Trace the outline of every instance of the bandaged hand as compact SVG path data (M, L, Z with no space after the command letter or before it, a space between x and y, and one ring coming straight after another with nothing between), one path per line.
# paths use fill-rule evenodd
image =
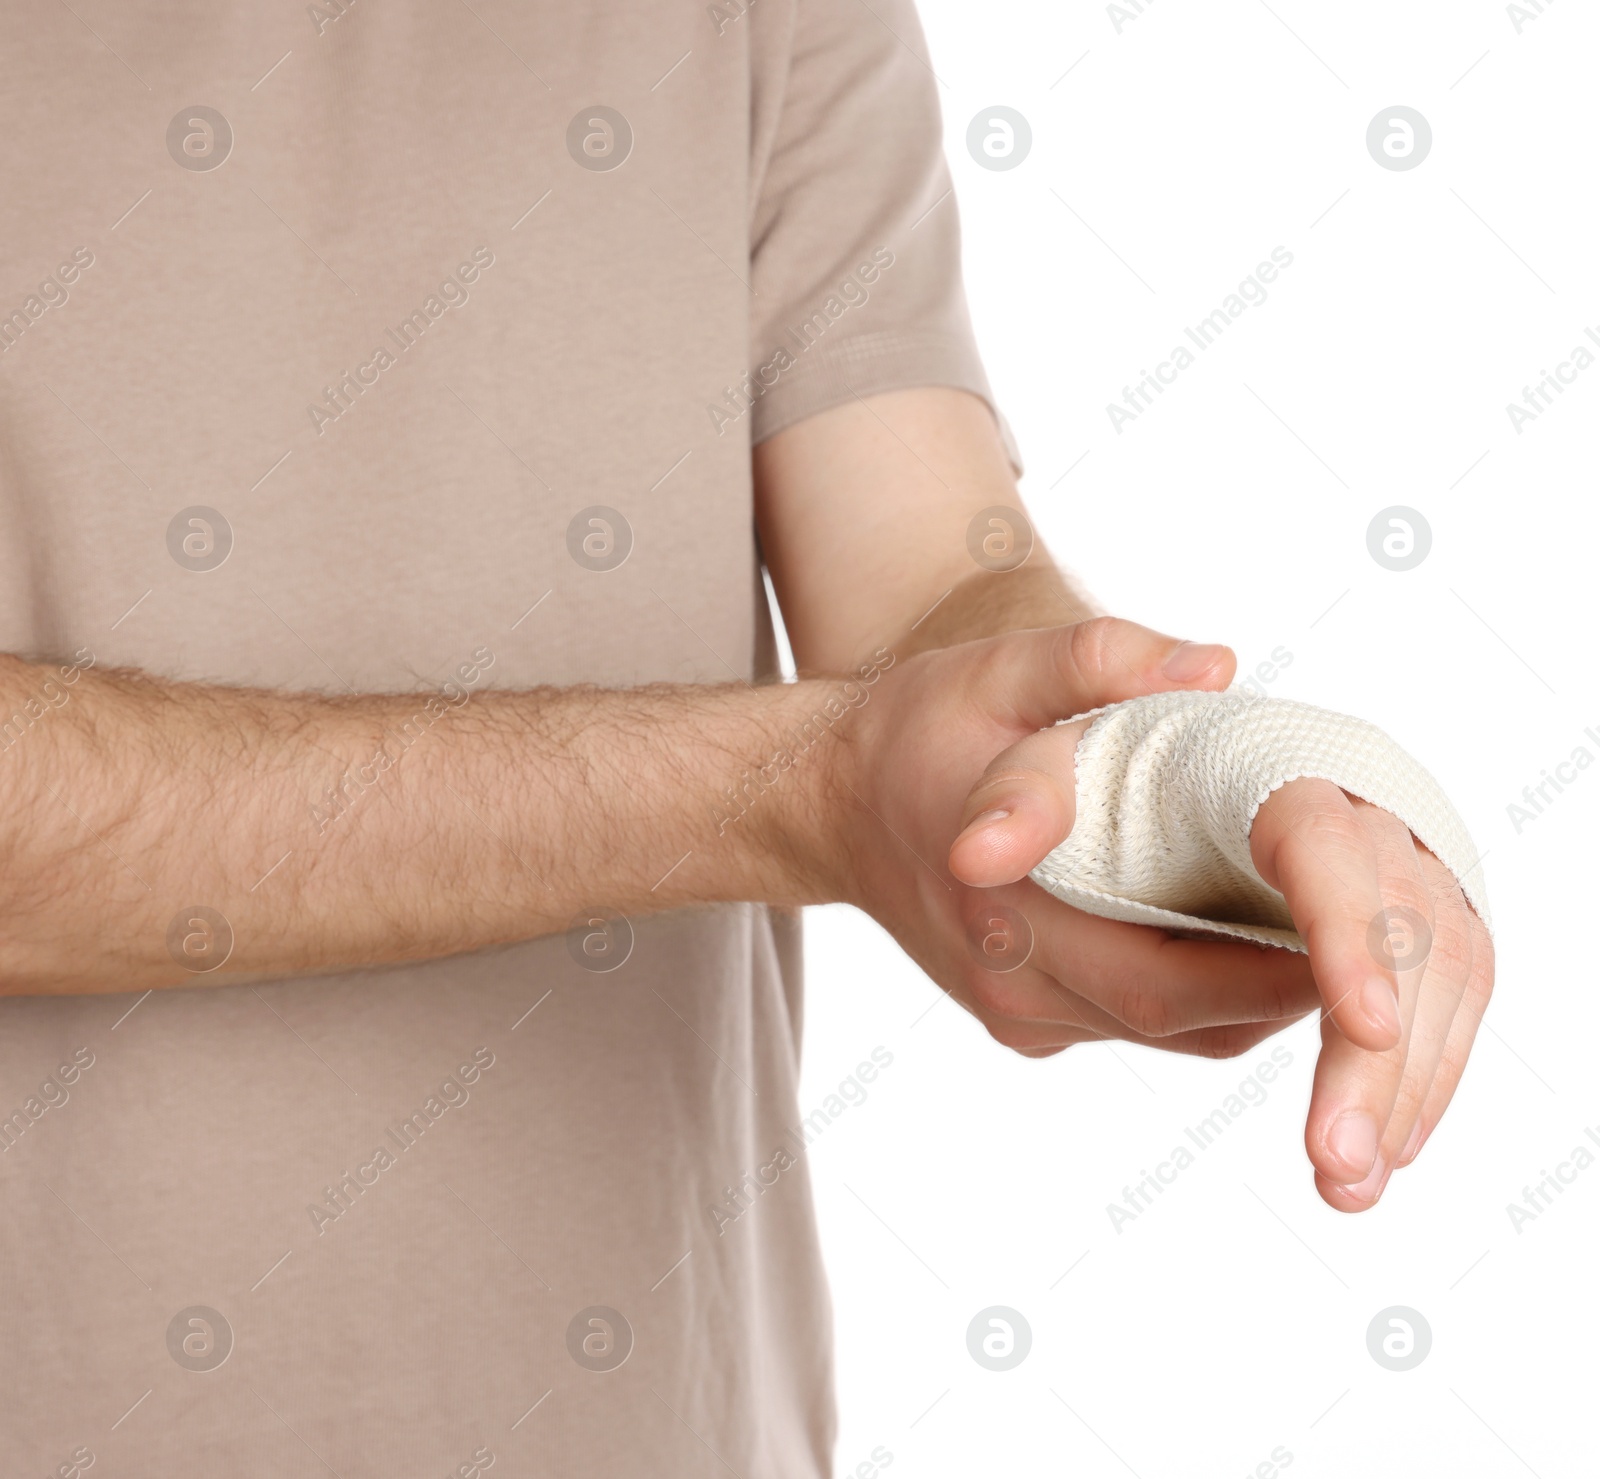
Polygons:
M1369 723L1291 702L1226 692L1157 693L1104 707L1031 735L995 758L968 798L949 866L960 881L983 889L1011 885L1026 877L1055 898L1102 919L1149 926L1190 939L1233 937L1306 954L1322 1004L1322 1044L1305 1137L1321 1195L1336 1208L1359 1211L1377 1201L1394 1169L1414 1159L1453 1096L1493 984L1487 900L1476 850L1451 804L1423 767Z

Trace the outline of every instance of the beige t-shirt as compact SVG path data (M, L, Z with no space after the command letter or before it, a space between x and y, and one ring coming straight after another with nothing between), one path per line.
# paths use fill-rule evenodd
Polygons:
M40 743L83 666L131 665L174 677L331 691L417 691L417 744L475 689L575 682L717 682L772 674L772 641L752 532L750 444L853 394L931 382L988 392L968 328L935 90L910 0L544 4L402 0L81 0L0 9L0 647L60 665L42 698L0 718L0 753ZM189 1476L658 1475L821 1476L831 1461L830 1331L796 1100L800 983L795 919L746 905L682 912L433 963L262 985L0 1001L0 1469L9 1474ZM267 891L328 826L356 826L382 776L354 774L239 886ZM206 951L205 900L173 898L173 949ZM221 833L231 820L197 787L181 824ZM101 856L136 891L140 859Z

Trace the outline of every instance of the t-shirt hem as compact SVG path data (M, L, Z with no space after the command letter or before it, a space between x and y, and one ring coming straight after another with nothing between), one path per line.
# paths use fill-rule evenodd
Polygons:
M983 400L994 416L1013 474L1020 479L1024 470L1020 452L1009 424L996 403L976 348L969 339L940 333L886 330L856 336L808 353L754 404L752 422L752 444L758 444L800 421L858 397L895 390L937 385L966 390Z

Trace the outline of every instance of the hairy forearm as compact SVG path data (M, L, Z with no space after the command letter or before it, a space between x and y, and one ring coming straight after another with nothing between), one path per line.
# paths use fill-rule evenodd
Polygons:
M439 956L565 930L582 910L641 912L733 899L801 905L836 895L826 819L836 813L834 760L858 708L891 655L847 688L836 679L775 686L653 686L338 698L167 682L134 672L85 671L63 686L55 668L0 657L0 710L19 717L0 737L0 989L9 994L118 991L243 979ZM196 905L225 919L234 944L226 964L203 975L204 941L184 956Z

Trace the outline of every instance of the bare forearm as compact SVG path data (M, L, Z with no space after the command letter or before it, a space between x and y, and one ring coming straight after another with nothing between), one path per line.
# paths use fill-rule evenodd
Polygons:
M1027 520L993 416L983 402L968 393L939 386L857 399L789 427L754 449L758 524L796 659L803 672L844 670L882 642L903 655L1023 628L1069 625L1105 613L1069 574L1059 569ZM993 570L980 563L971 544L997 521L1009 525L1010 548L1027 556L1015 570Z
M910 619L913 624L896 637L895 648L908 654L1024 629L1069 625L1106 614L1101 606L1076 580L1050 563L1048 554L1040 548L1029 563L1012 572L976 572L950 586L925 616Z
M577 689L336 698L163 682L135 673L84 672L68 687L52 679L57 670L0 657L0 705L10 714L34 699L41 716L7 732L0 758L0 988L10 994L115 991L246 978L444 955L562 930L585 908L646 911L735 898L802 904L833 893L828 846L819 840L831 808L831 758L871 685L818 682L761 688L655 686L631 690ZM198 907L218 912L233 933L232 955L220 969L197 976L168 931ZM57 697L37 703L48 682Z

